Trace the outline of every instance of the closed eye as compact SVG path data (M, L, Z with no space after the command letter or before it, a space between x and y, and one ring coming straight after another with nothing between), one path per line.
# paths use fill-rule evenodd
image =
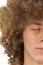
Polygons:
M39 31L41 29L39 28L34 29L36 28L34 28L31 30L35 31Z

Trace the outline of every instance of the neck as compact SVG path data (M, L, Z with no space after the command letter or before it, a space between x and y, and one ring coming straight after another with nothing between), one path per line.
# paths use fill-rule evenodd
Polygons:
M24 50L24 65L43 65L42 63L39 63L36 61Z

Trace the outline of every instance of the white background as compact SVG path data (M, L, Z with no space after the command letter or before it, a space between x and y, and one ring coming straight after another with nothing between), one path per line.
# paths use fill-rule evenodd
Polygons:
M7 0L0 0L0 7L6 7L7 5Z
M10 65L8 63L8 59L9 59L7 55L7 54L4 53L5 50L1 44L0 47L0 65Z
M8 59L9 59L6 53L5 55L4 53L5 50L2 45L0 43L0 65L10 65L8 63ZM6 7L7 5L7 0L0 0L0 9L2 7ZM0 30L0 39L2 35L1 31Z

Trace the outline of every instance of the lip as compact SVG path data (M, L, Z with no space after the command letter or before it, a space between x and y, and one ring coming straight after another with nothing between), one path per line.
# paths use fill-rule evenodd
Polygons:
M43 53L43 48L41 48L37 47L36 50L42 53Z
M36 47L36 49L43 50L43 48L40 48Z

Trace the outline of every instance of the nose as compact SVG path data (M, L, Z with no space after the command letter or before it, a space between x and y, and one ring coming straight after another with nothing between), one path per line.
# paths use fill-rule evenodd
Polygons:
M40 41L43 41L43 30L41 30L39 34Z

